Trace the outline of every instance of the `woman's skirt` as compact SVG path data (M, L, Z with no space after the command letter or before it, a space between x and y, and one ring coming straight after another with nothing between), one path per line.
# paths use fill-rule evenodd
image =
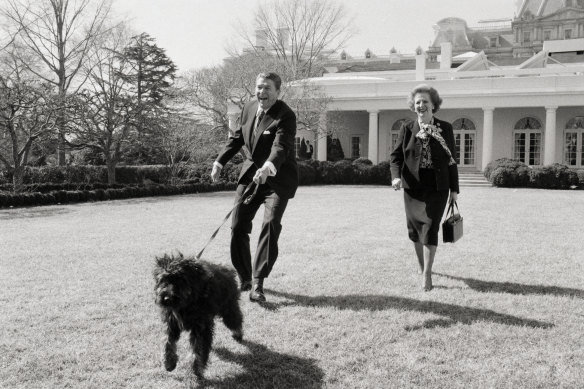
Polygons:
M441 221L448 200L449 190L436 190L436 181L433 169L420 169L420 177L421 187L416 189L404 189L404 202L407 221L408 235L413 242L419 242L425 245L438 245L438 234Z

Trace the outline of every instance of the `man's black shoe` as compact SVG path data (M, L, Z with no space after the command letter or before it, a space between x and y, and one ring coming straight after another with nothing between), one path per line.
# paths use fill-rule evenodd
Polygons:
M251 281L242 281L240 287L240 291L244 292L246 291L250 291L252 287L252 285Z
M254 279L249 298L250 298L250 301L257 302L265 302L266 300L263 289L263 278L259 278L261 279Z

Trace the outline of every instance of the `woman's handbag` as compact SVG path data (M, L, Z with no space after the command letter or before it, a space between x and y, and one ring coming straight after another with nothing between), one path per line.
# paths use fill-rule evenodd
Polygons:
M462 238L463 234L463 218L460 214L456 201L451 201L446 214L447 218L442 224L443 236L443 243L453 243ZM457 212L455 215L454 208L455 204Z

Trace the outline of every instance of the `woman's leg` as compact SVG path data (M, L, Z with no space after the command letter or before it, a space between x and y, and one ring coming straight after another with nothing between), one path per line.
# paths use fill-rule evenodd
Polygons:
M432 283L432 268L437 247L436 245L424 245L423 248L424 265L423 276L424 280L423 281L423 288L426 292L433 288Z
M414 242L415 249L416 255L418 262L419 267L418 272L418 274L422 274L424 269L424 254L423 249L424 247L422 243L418 241L419 242Z

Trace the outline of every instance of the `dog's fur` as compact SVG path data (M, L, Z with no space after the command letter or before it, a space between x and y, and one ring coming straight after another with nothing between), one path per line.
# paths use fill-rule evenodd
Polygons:
M238 341L242 341L242 315L239 305L240 293L237 286L234 272L222 266L193 258L185 257L180 253L176 256L166 254L162 257L157 257L154 271L156 303L161 308L162 320L166 325L167 339L164 355L164 366L169 371L174 370L177 364L176 344L182 331L190 331L190 343L195 357L192 367L193 371L198 378L202 378L212 345L214 329L214 316L221 316L225 325L232 331L232 337Z

